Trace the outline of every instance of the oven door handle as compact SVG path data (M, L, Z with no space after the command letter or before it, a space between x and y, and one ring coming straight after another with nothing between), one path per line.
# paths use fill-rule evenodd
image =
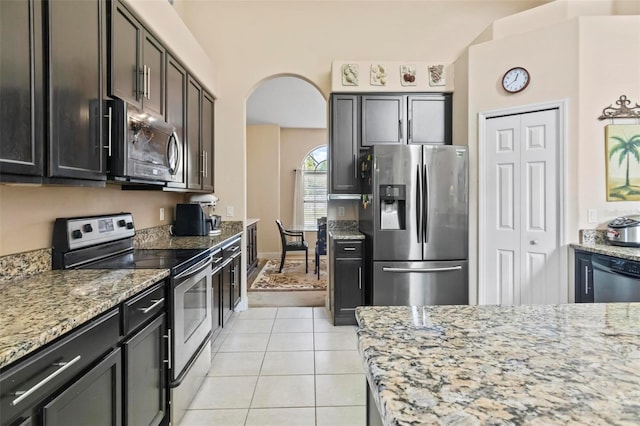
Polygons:
M212 260L210 256L208 258L200 262L179 274L174 278L179 280L187 279L196 274L200 272L208 266L212 265Z

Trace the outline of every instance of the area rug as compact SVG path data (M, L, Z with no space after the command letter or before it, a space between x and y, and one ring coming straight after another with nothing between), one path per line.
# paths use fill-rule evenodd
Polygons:
M280 260L272 259L267 260L264 266L256 278L250 286L249 291L277 291L326 290L327 286L327 263L326 258L320 258L320 280L314 272L314 261L311 257L309 260L309 272L305 274L305 259L298 259L286 260L281 274L278 272L280 264Z

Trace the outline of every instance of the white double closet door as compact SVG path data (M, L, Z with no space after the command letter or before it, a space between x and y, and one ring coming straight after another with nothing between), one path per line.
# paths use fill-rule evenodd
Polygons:
M558 109L545 110L486 119L485 150L485 169L484 202L484 230L480 248L480 262L479 303L511 305L566 302L560 277L559 191L558 154L558 126L559 114Z

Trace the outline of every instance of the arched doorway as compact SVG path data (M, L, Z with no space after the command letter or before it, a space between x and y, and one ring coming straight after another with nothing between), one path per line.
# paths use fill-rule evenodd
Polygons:
M319 90L305 79L297 76L283 75L264 79L254 90L247 100L246 108L247 114L246 147L247 219L258 219L258 254L259 262L257 270L247 277L249 306L325 306L326 290L318 290L318 280L311 282L314 277L314 253L316 237L316 229L310 225L305 228L303 222L304 237L309 249L309 274L285 267L281 276L265 276L271 271L270 264L279 262L281 254L281 240L275 221L279 219L287 228L292 229L297 227L294 221L295 206L301 202L295 198L296 172L304 167L303 161L315 148L327 146L327 101ZM275 287L264 289L258 281L271 281ZM286 260L293 260L303 252L287 253ZM325 282L326 273L320 278ZM293 285L280 285L284 282Z

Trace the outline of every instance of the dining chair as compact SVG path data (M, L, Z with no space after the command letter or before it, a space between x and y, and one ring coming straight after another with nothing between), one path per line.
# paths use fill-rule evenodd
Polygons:
M319 280L320 276L320 255L327 255L326 246L326 239L327 237L326 232L327 228L326 217L324 217L317 220L318 225L317 236L315 251L315 271Z
M275 220L279 230L282 245L281 262L279 270L279 273L281 273L284 265L286 253L290 251L305 251L305 273L308 273L308 244L305 240L303 231L285 229L280 220Z

